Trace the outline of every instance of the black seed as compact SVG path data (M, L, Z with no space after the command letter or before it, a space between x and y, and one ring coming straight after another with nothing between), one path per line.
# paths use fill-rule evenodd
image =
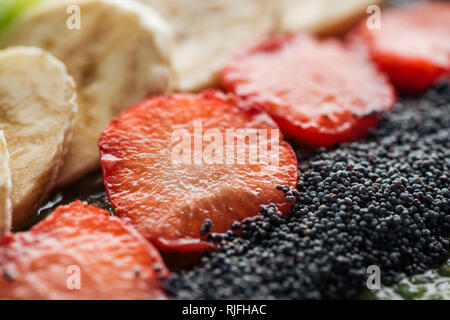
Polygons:
M134 273L136 277L140 276L140 275L142 271L140 267L134 267ZM156 271L156 267L155 265L155 269Z
M237 221L236 221L231 225L231 229L234 230L239 230L241 226L241 224Z
M372 130L366 140L343 144L332 150L320 149L310 155L298 149L299 163L299 178L298 191L285 186L276 186L288 196L297 198L287 217L277 213L274 204L260 206L260 216L246 219L241 223L241 237L227 233L223 235L209 234L209 240L220 242L220 248L202 259L202 263L191 270L172 274L164 286L173 297L183 299L247 299L264 298L297 299L346 298L355 296L365 283L367 267L374 264L380 266L384 284L396 283L405 276L424 272L429 267L446 261L448 254L450 223L450 194L449 190L450 154L450 85L444 82L420 98L406 98L390 113L383 115L377 130Z
M200 234L203 236L210 232L211 228L213 224L211 220L209 219L205 219L204 223L201 228L200 230Z
M13 282L15 280L12 274L6 270L4 271L3 272L3 277L6 281L11 282Z

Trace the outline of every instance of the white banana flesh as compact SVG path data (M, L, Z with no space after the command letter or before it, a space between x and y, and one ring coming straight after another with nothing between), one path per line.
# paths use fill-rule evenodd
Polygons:
M149 7L133 0L94 0L62 1L58 0L39 7L25 15L8 33L0 45L4 47L12 45L28 45L37 46L49 51L66 64L69 73L76 79L79 111L76 116L72 140L57 182L59 186L70 184L90 171L98 167L99 163L98 138L101 132L117 114L150 95L164 93L170 90L172 85L171 47L172 35L170 27ZM75 4L79 10L73 10ZM71 27L67 26L68 21Z
M7 233L11 230L12 219L11 212L11 202L10 198L12 185L9 167L9 154L7 149L6 140L3 131L0 131L0 239Z
M76 99L75 83L73 79L68 73L64 64L48 53L38 48L15 47L0 51L0 128L4 133L10 158L9 165L12 183L11 195L13 228L17 229L27 226L30 222L30 218L36 213L39 206L54 186L59 169L62 164L70 133L77 108Z
M273 26L272 11L273 13L272 0L241 0L237 1L227 0L140 0L154 8L166 18L174 30L175 35L174 66L178 79L177 91L196 91L217 85L219 71L229 56L242 46L266 33L270 32Z
M265 34L292 31L301 31L312 32L320 35L329 34L336 34L344 31L353 24L366 13L368 7L373 4L380 5L383 0L231 0L140 0L151 6L165 17L174 29L175 35L174 68L178 77L177 90L196 92L206 88L218 85L218 74L224 63L234 52L252 41L257 41L260 36Z
M382 5L382 0L285 0L272 0L276 5L278 20L278 27L276 31L282 32L287 31L304 31L327 35L328 34L335 34L345 30L367 13L367 8L372 5Z

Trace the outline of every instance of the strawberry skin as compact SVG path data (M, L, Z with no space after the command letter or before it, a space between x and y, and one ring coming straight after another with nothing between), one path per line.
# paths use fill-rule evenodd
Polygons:
M287 213L291 204L286 201L283 193L274 188L278 184L295 187L297 182L297 160L291 146L283 141L281 136L275 140L279 147L279 165L273 171L265 164L212 163L173 163L170 156L174 146L170 135L176 130L184 130L193 134L195 121L201 121L205 133L209 128L226 136L226 129L257 129L278 130L276 123L258 107L223 94L213 89L197 95L189 94L179 94L155 97L145 101L121 114L102 134L99 141L101 162L107 195L118 216L130 221L145 237L164 253L187 253L194 255L213 248L210 243L206 242L207 234L201 235L200 231L206 219L212 220L211 232L218 233L227 231L232 223L258 214L258 209L260 204L275 203L282 212ZM250 141L250 148L256 148L255 144Z
M238 53L227 63L222 72L221 82L224 89L246 99L260 104L277 122L285 134L306 145L331 147L335 144L364 137L368 129L377 125L378 113L393 108L396 94L383 75L376 70L364 55L347 48L337 40L320 41L310 36L301 34L285 34L268 38Z
M168 272L157 250L133 229L118 218L112 217L104 210L76 201L68 205L58 207L51 215L28 231L5 235L0 244L0 299L59 299L98 299L102 300L119 299L163 299L168 298L162 288L160 277L168 277ZM80 288L67 286L70 276L79 271Z
M351 41L362 40L366 45L369 53L380 69L387 74L397 89L404 92L421 92L431 87L442 78L450 74L450 3L440 2L424 2L385 11L381 17L381 28L371 30L367 28L364 21L350 36Z

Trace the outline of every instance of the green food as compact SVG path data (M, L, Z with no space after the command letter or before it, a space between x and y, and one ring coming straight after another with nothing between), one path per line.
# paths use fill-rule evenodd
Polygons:
M390 287L384 287L377 291L367 291L359 298L366 299L388 299L415 300L419 299L428 300L450 300L450 259L447 264L435 270L431 270L423 274L414 276L403 280L397 285Z
M28 9L33 6L45 0L0 0L0 35L22 14Z

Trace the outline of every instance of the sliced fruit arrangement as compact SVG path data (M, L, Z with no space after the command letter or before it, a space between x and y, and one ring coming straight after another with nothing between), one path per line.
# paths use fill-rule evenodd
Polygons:
M364 15L368 6L374 4L382 4L382 0L256 0L242 0L236 1L222 0L139 0L157 10L170 24L173 28L175 33L174 68L177 74L178 82L176 87L180 91L198 92L209 87L217 86L221 67L237 48L262 35L274 32L297 31L307 31L322 34L334 34L343 32L357 23L359 18Z
M423 91L435 84L442 77L450 74L450 2L424 2L408 6L404 6L383 12L380 29L368 29L364 21L356 32L356 39L362 39L367 45L370 54L381 70L387 73L395 86L400 90L416 92Z
M206 220L210 219L209 232L225 232L233 223L258 214L259 204L274 203L286 214L290 206L282 192L275 189L277 184L295 187L297 182L297 160L289 144L283 141L277 126L269 116L254 106L212 90L197 95L179 94L152 98L122 113L102 134L99 141L103 174L108 197L117 215L131 221L143 235L162 251L192 252L204 250L211 246L205 242L206 235L200 231ZM247 150L260 151L259 144L264 143L263 132L267 135L267 158L261 150L256 161L250 162L250 153L240 148L239 138L244 138ZM257 139L245 138L247 132L258 132ZM209 149L215 161L211 162L207 159ZM173 138L183 132L182 139ZM246 159L242 162L241 154L245 154ZM233 137L227 129L234 130Z
M148 95L165 92L171 87L171 75L170 54L171 34L169 28L151 8L133 0L122 1L118 0L82 0L78 1L51 1L31 10L9 31L1 41L0 47L19 45L33 45L47 50L64 62L77 84L79 110L77 114L71 145L56 184L61 185L69 184L98 166L99 160L97 144L99 134L108 124L112 118L126 108L132 106ZM75 29L78 20L74 17L72 29L67 24L70 15L66 12L69 4L77 4L80 9L79 29Z
M6 142L3 131L0 131L0 239L5 234L10 231L12 222L11 211L11 203L10 199L11 189L11 180L9 166L9 154L7 149Z
M26 226L31 215L35 214L39 206L53 187L67 147L70 132L77 108L76 101L75 83L63 64L49 53L37 48L16 47L0 51L0 130L4 131L10 158L9 163L12 181L12 191L11 195L13 214L13 227L17 229Z
M163 15L174 29L175 34L174 67L178 77L177 90L182 91L198 91L216 85L222 65L237 48L254 38L271 31L273 23L272 0L239 0L238 2L227 0L140 0L150 5Z
M337 143L364 137L368 129L376 125L379 113L392 108L395 101L394 90L387 81L363 55L349 50L338 41L333 39L320 41L306 35L287 34L268 38L236 54L222 71L221 83L224 89L248 100L258 103L264 107L278 123L285 134L303 143L315 146L331 146Z
M169 275L156 249L144 239L132 228L116 217L112 217L104 210L77 201L65 206L61 206L50 216L29 231L5 235L0 242L0 299L162 299L167 298L161 286L161 279Z

